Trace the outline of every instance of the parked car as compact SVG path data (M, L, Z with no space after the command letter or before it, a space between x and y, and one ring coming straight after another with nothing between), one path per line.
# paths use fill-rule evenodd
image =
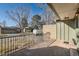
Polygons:
M42 34L42 30L34 29L33 32L33 34L37 35L41 35Z

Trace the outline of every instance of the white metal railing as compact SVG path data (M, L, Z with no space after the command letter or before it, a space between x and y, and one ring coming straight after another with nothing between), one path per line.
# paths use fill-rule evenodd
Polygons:
M26 35L25 35L21 34L23 35L10 36L6 36L0 37L0 55L5 55L3 56L9 55L9 53L13 51L13 52L18 49L25 47L29 47L37 43L39 43L43 41L43 36L41 35L37 35L37 36L32 34Z

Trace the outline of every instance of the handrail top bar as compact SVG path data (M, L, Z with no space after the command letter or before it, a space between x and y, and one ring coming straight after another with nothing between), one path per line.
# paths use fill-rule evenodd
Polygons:
M14 36L16 35L8 36L1 36L0 39L6 38L17 37L22 36L33 35L31 34L26 34L28 35L24 34L20 34L18 35Z

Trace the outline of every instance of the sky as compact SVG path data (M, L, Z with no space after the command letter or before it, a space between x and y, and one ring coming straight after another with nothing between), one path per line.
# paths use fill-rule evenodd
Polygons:
M42 14L43 12L43 10L38 7L37 6L35 3L3 3L1 4L0 2L0 22L6 21L6 26L16 26L16 23L12 20L11 19L6 12L8 10L14 9L18 7L23 7L21 6L28 8L26 7L31 7L31 10L29 20L30 21L33 15L38 14Z

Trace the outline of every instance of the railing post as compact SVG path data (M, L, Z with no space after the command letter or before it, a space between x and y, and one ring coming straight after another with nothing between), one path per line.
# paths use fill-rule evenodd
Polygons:
M2 54L2 38L0 38L0 57Z
M4 45L5 43L5 47L4 50L5 48L4 54L6 57L6 49L7 51L6 42L7 38L5 38L5 42Z
M9 38L7 39L8 41L7 40L8 45L7 43L8 47L8 52L7 52L9 56L9 48L10 50L9 45L10 45L9 42Z
M1 57L3 54L3 39L1 37Z

